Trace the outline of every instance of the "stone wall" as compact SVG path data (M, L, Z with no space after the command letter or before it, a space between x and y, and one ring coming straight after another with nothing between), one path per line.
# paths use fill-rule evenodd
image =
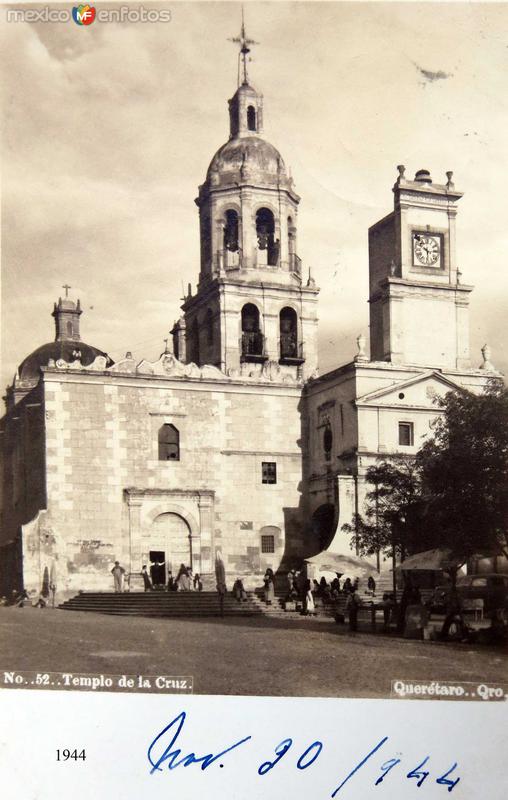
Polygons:
M257 581L268 565L277 570L282 558L300 536L301 430L298 387L180 378L146 377L47 369L44 375L48 509L44 517L44 531L50 534L58 562L59 590L70 593L83 589L111 589L110 571L116 559L130 572L138 574L149 551L153 523L160 514L175 513L184 519L191 533L194 571L213 572L216 550L222 551L229 579L242 575ZM158 461L158 431L165 422L174 425L180 433L180 460ZM262 484L262 465L264 461L277 463L277 484ZM268 527L274 537L275 554L261 553L261 530ZM31 527L40 528L39 521Z

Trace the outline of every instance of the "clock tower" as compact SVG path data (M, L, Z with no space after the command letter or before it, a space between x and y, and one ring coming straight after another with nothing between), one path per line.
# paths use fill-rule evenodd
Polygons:
M394 211L369 228L370 339L372 360L408 365L427 366L460 370L469 368L469 327L468 308L471 286L462 285L456 259L455 230L457 204L463 194L455 189L452 172L447 172L446 184L434 184L428 170L419 170L413 180L407 180L404 166L398 166L399 175L394 187Z

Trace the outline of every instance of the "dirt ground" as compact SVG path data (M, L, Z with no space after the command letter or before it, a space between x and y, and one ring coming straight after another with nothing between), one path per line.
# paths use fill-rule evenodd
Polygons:
M484 646L408 641L385 635L366 632L350 633L348 629L331 621L307 619L270 619L265 617L240 619L153 619L138 617L119 617L54 609L0 608L0 670L57 671L139 675L192 675L196 694L358 697L390 697L390 680L417 681L443 681L508 683L508 660L506 650Z

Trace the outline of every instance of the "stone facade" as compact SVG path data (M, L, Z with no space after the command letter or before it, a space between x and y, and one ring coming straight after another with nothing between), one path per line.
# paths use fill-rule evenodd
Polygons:
M213 158L197 201L200 215L201 267L197 292L189 291L172 331L174 348L154 362L134 360L130 353L116 364L103 352L81 342L79 328L80 305L67 298L55 305L56 339L25 358L8 393L8 410L0 425L2 449L0 563L1 591L20 585L37 593L44 582L56 583L60 596L84 589L112 589L111 567L117 559L131 575L131 588L140 588L141 565L162 562L166 574L184 562L212 582L216 557L223 557L228 581L242 575L247 585L258 585L267 566L280 571L322 551L350 554L350 542L340 529L365 504L365 472L377 459L400 453L414 454L428 435L437 413L435 398L451 390L480 391L494 370L487 347L481 369L469 367L468 298L472 287L462 285L456 265L454 224L460 195L454 188L449 172L447 185L434 185L425 170L409 182L400 166L393 212L369 230L371 328L369 360L362 335L354 361L320 377L317 371L317 293L312 277L304 281L296 247L298 197L280 154L262 138L262 96L245 81L230 102L230 139Z

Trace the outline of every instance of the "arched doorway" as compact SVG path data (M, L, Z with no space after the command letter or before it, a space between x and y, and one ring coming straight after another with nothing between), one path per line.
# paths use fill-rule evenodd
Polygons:
M317 546L316 552L320 552L326 549L331 543L337 528L338 520L338 514L335 505L329 503L325 503L318 507L314 512L311 519L311 529L313 542L313 549Z
M150 563L149 569L154 585L165 585L167 581L168 570L171 570L175 578L181 564L192 567L192 541L190 529L185 519L176 513L169 512L160 514L154 519L151 532L149 557Z

